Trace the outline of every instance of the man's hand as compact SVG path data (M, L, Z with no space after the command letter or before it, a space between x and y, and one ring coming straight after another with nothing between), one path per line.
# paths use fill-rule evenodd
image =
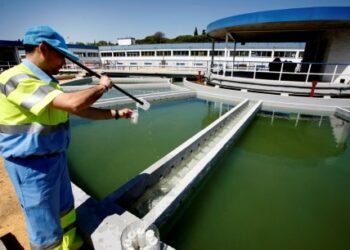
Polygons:
M119 117L124 118L130 118L133 112L131 109L125 108L124 109L118 110Z
M113 85L112 81L108 76L104 75L102 75L100 79L99 84L104 86L106 90L111 89Z

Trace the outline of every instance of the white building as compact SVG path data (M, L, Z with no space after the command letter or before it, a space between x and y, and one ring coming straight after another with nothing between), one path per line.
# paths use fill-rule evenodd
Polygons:
M212 56L212 43L179 43L177 44L152 44L119 46L100 46L99 48L102 64L106 66L149 66L156 67L160 66L185 67L206 68L211 64ZM248 43L244 45L238 44L235 49L233 43L216 43L214 51L214 66L222 66L226 64L232 63L232 60L239 61L246 64L252 63L256 64L261 63L267 63L272 61L277 57L284 61L300 62L303 59L305 43Z
M135 43L135 38L131 37L126 37L128 38L118 38L117 41L118 45L134 45Z

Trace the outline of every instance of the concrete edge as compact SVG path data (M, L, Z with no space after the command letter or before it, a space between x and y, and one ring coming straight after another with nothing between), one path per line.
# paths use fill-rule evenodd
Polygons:
M350 122L350 110L345 109L343 108L337 107L335 111L334 115L340 118L349 122Z

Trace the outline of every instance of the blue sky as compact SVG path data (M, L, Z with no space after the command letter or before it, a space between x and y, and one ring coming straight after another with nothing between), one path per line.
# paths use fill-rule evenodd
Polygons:
M13 40L22 39L24 33L27 28L34 25L43 24L50 25L58 31L70 42L82 41L89 42L104 40L115 42L116 38L130 36L139 39L159 31L163 32L169 39L184 34L192 34L196 26L199 33L211 22L224 17L252 12L267 10L290 8L321 6L350 6L350 0L242 0L147 0L55 0L0 0L1 17L0 22L0 40Z

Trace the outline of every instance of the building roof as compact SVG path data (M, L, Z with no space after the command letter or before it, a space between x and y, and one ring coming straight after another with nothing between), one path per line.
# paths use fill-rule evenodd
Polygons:
M68 48L75 49L91 49L98 50L98 46L85 45L81 44L67 44Z
M350 6L344 7L315 7L277 10L257 12L223 18L213 22L207 26L207 34L216 39L224 39L227 31L234 37L236 41L255 42L275 42L273 41L281 42L285 41L292 42L306 42L317 33L333 29L350 28Z

